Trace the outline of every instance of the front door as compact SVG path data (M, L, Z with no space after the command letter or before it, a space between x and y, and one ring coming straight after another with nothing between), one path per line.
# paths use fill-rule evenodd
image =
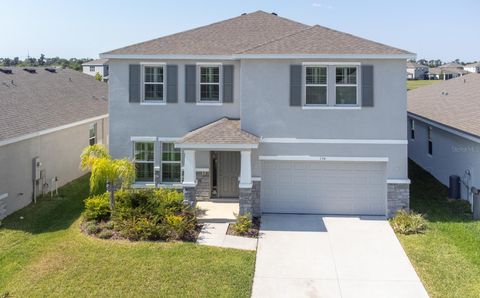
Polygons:
M218 198L238 198L239 194L239 181L238 179L240 175L240 152L235 152L224 151L222 152L217 152L217 178Z

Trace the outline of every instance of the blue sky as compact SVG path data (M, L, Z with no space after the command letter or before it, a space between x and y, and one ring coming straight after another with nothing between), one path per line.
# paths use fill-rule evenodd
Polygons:
M37 58L42 52L48 57L56 56L67 57L97 57L99 53L120 47L237 16L244 12L252 12L258 10L277 13L281 16L311 25L318 24L418 53L418 58L437 58L448 61L458 58L465 61L480 60L480 19L478 15L480 8L480 0L458 0L454 1L430 0L403 1L357 0L289 0L195 1L177 0L173 1L75 0L66 1L52 0L3 0L0 26L3 30L0 42L0 57L9 57L18 56L23 58L28 54Z

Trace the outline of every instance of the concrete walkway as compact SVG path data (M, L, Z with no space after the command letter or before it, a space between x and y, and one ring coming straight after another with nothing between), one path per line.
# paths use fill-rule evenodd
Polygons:
M204 245L247 250L256 250L257 246L257 239L255 238L239 237L226 234L229 224L235 222L236 220L235 214L238 214L238 201L219 200L217 201L199 201L197 204L199 222L203 224L203 227L197 240L197 244Z
M372 217L334 217L311 215L263 215L258 246L252 297L370 297L429 297L388 222L384 219Z

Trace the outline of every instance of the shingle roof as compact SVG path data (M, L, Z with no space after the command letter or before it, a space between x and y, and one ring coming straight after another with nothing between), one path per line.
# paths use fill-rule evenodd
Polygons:
M53 73L41 68L35 68L37 73L30 73L20 68L13 67L11 75L0 71L0 140L3 140L68 124L108 113L108 88L106 83L97 81L92 77L83 73L67 69L58 69Z
M428 66L417 63L416 62L408 61L407 64L407 68L428 68Z
M468 64L463 67L480 67L480 62L476 62L474 63Z
M96 65L103 65L108 64L108 59L95 59L97 60L93 60L83 63L82 65L86 66L93 65L91 66Z
M303 24L262 11L258 11L190 30L110 51L102 54L151 54L218 55L251 54L312 54L412 54L406 51L391 47L351 35L316 25L310 26Z
M221 119L192 131L187 134L181 139L175 142L178 144L258 144L260 138L241 129L240 124L240 120L234 120L226 118L221 118Z
M480 136L480 74L472 73L464 76L423 87L408 91L408 112L434 121L453 128L473 135Z
M464 67L463 65L453 62L449 62L451 63L447 63L439 66L441 68L459 68L463 69Z

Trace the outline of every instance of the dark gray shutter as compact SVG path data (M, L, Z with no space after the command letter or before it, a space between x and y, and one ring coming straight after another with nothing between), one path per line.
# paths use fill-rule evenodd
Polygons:
M234 65L224 65L223 68L223 102L228 103L232 103L233 101L233 90L234 70Z
M177 103L178 101L178 66L176 65L167 65L167 89L166 93L168 103Z
M185 102L190 103L195 103L196 101L196 65L185 65Z
M374 74L373 65L362 65L361 68L361 75L362 81L361 85L362 91L361 89L362 99L362 106L367 107L373 107L374 105Z
M140 101L140 65L138 64L133 64L129 65L129 102L135 103L139 103Z
M302 66L300 65L291 65L290 68L290 105L293 106L301 106L301 96Z

